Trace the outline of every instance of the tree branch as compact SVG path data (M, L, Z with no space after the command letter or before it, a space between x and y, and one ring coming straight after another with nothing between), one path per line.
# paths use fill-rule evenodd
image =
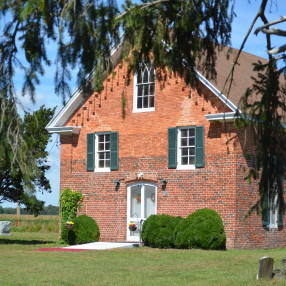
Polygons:
M265 8L268 1L269 0L263 0L259 9L259 10L253 20L245 36L238 52L235 58L230 72L224 84L222 92L226 87L229 82L229 88L228 86L227 94L229 94L233 82L235 66L238 64L238 60L248 38L257 20L263 16L261 15L264 15Z
M125 16L126 14L132 10L137 8L141 8L143 10L149 7L153 6L167 2L170 2L170 0L158 0L156 1L145 3L138 5L138 4L133 6L132 8L127 9L121 13L116 16L115 19L116 20L118 20Z
M284 52L286 49L286 44L284 45L283 45L279 47L269 50L268 49L268 53L271 55L274 54L278 54Z
M280 20L277 20L267 23L264 25L256 29L254 33L256 35L261 31L273 25L281 23L286 21L286 16L281 16Z
M274 28L272 29L264 29L261 31L265 34L274 35L281 36L285 37L286 35L286 31L284 30Z

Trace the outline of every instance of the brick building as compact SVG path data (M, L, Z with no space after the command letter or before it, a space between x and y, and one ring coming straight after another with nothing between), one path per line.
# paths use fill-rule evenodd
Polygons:
M81 212L93 217L99 225L102 240L111 241L133 241L138 239L138 231L132 232L128 230L128 223L133 221L137 224L153 213L174 215L184 217L198 209L206 207L216 210L221 216L225 226L228 248L261 248L282 247L286 245L285 231L278 220L278 210L272 208L266 228L262 226L261 215L254 211L246 220L245 216L258 200L257 186L248 184L244 179L251 165L250 155L252 150L251 136L244 130L237 130L234 126L235 115L239 105L239 100L246 88L251 85L252 63L262 59L247 53L242 53L234 75L234 81L229 97L224 96L222 90L230 69L236 50L232 50L229 58L226 49L218 55L216 67L217 73L217 80L210 80L197 71L198 82L193 86L187 86L182 78L166 71L164 84L156 79L156 72L150 64L142 64L142 69L133 75L128 85L126 80L127 68L125 63L118 64L111 75L105 80L103 91L84 98L80 89L75 92L64 107L56 114L47 127L50 132L59 134L61 143L61 190L68 187L74 190L79 190L85 195Z

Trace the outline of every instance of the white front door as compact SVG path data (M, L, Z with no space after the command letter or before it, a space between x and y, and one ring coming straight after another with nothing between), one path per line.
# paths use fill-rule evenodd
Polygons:
M127 192L127 240L132 241L139 241L139 233L142 227L144 220L153 214L156 214L156 191L157 189L155 185L147 183L138 183L129 186ZM137 227L137 231L129 231L129 223L135 223Z

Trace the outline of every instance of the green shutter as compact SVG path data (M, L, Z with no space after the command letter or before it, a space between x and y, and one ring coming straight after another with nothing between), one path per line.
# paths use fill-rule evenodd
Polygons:
M94 133L89 133L91 134L87 134L87 161L86 165L87 167L87 171L94 171L95 156L94 152L94 148L95 142Z
M204 127L202 126L196 126L196 140L195 145L196 151L195 164L196 168L200 168L204 167Z
M262 210L262 221L263 227L268 229L269 228L270 220L270 216L269 199L268 195L267 193L264 197L263 201Z
M278 202L278 228L284 227L283 226L283 203L280 199Z
M284 184L284 178L283 174L279 176L278 183L278 193L279 191L278 198L278 227L280 230L283 226L283 202Z
M177 166L177 128L169 128L168 131L168 168L176 168Z
M111 140L110 147L110 169L113 170L118 170L118 132L111 132L110 137L110 142Z

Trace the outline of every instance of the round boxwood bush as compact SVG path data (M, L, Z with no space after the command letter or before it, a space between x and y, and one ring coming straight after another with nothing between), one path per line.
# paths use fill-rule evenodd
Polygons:
M226 246L226 237L222 220L219 214L215 211L211 209L205 208L196 211L183 220L179 223L175 230L176 234L175 244L176 248L194 248L214 250L225 250Z
M70 245L81 244L93 242L95 242L99 240L100 234L99 228L95 220L92 218L86 215L80 215L73 220L74 224L73 228L71 229L67 229L63 228L61 238L62 236L62 240Z
M145 246L149 246L155 248L174 248L175 234L174 230L176 226L182 218L180 217L175 217L168 215L163 214L161 215L152 215L146 219L143 225L142 230L141 237L143 242Z
M69 244L69 240L68 235L69 237L70 230L67 229L63 226L62 225L61 232L61 239L64 243Z

